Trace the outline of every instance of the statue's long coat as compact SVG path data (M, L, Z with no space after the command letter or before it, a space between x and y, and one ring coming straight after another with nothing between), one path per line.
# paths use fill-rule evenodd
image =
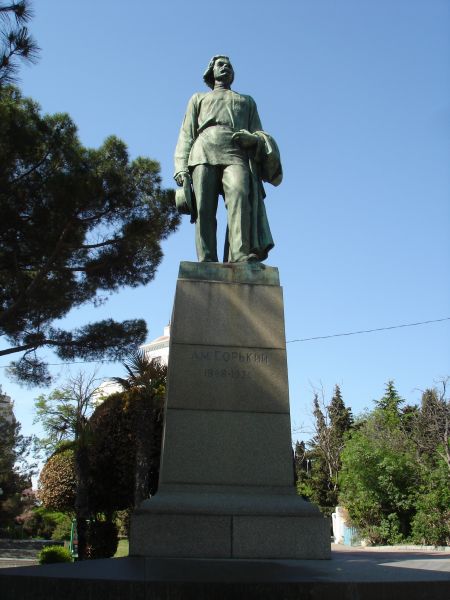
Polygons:
M175 176L181 172L192 170L197 164L230 164L243 161L243 154L248 161L251 174L251 185L249 197L251 208L251 252L255 254L262 260L266 259L269 251L274 245L264 205L265 193L262 182L268 182L276 186L282 181L282 170L279 151L275 140L262 129L255 101L250 97L229 90L229 107L218 113L215 109L214 100L214 92L197 93L190 99L180 132L175 153ZM244 129L257 135L259 139L258 145L247 153L227 145L226 152L202 143L202 133L215 125L224 126L230 129L230 133ZM224 261L228 261L228 235L225 244Z

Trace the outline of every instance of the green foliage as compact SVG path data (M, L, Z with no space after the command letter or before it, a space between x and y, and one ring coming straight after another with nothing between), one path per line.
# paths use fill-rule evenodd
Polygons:
M12 2L0 2L0 17L1 21L0 38L0 86L16 80L18 68L18 60L33 63L36 61L39 49L36 43L28 31L26 24L32 16L31 3L29 0L16 0Z
M427 389L422 394L420 410L416 411L412 420L411 426L413 439L417 450L419 460L423 466L427 466L432 469L441 461L445 462L450 473L450 402L447 396L447 388L448 378L441 381L440 389L436 387Z
M2 491L0 498L0 529L13 528L16 519L30 504L30 496L24 494L24 490L31 488L31 477L34 471L34 465L30 464L28 460L32 438L21 435L21 424L11 415L10 419L0 416L0 487ZM5 399L5 395L0 390L0 396Z
M404 429L402 422L405 418L405 416L401 409L401 405L405 402L403 398L400 397L395 387L394 382L390 380L387 382L384 396L374 403L376 407L375 411L382 415L383 423L383 431L389 432L402 426L402 429ZM409 415L406 420L406 423L409 419Z
M116 525L114 523L107 521L90 521L87 531L87 539L86 558L91 559L110 558L116 553L118 545L118 533Z
M129 536L130 524L130 520L132 509L128 508L130 509L120 510L115 513L114 521L117 527L119 537L124 538L128 538Z
M346 407L342 397L341 391L339 386L335 384L334 393L328 408L331 431L332 444L341 447L344 437L351 428L353 424L353 418L351 409Z
M441 457L433 469L425 468L422 469L422 483L420 487L416 505L417 511L412 521L412 538L415 543L430 545L450 545L450 472L444 460Z
M155 492L157 488L161 447L164 399L167 368L154 361L148 361L144 356L135 354L127 364L130 369L128 379L119 380L125 388L124 392L111 395L96 409L90 421L91 430L90 461L91 483L89 492L91 508L94 513L104 512L109 515L118 510L123 510L140 503L142 499Z
M314 399L315 435L308 443L296 442L295 453L298 493L318 504L326 514L330 514L337 503L347 509L352 525L358 529L359 536L365 538L372 544L394 544L410 540L423 544L445 545L450 543L450 404L446 391L447 379L443 379L439 388L430 388L423 392L420 406L406 404L397 391L393 381L388 381L383 397L376 401L374 409L364 414L354 423L349 409L345 408L338 386L329 406L321 405L317 394Z
M132 412L123 393L117 393L108 397L95 411L90 422L92 434L89 457L90 457L90 502L93 513L105 512L111 515L113 511L126 509L133 504L135 453L135 435Z
M328 405L320 406L318 394L314 398L315 436L306 445L302 442L296 444L295 455L298 493L318 504L325 514L330 515L336 507L338 499L339 485L338 477L341 464L340 456L347 433L351 429L353 422L351 410L345 406L339 386L336 384L332 399Z
M94 375L90 376L82 372L77 375L68 379L62 388L53 390L50 394L39 396L35 401L35 418L33 423L40 423L47 437L37 438L35 442L37 449L42 450L48 455L61 448L63 443L79 440L86 428L88 420L94 406L94 398L96 390L96 381Z
M382 398L375 402L376 407L380 409L385 412L386 417L391 413L397 416L400 414L400 405L405 402L399 395L392 380L389 380L386 385L385 395Z
M71 519L66 514L49 510L42 506L25 513L18 518L17 522L21 523L24 534L29 537L33 537L58 540L66 539L70 538Z
M133 416L135 436L134 502L136 508L147 497L156 493L158 482L163 424L163 414L167 375L167 367L158 360L149 360L143 351L132 353L124 365L128 373L128 378L124 380L116 378L124 387L128 409Z
M54 545L56 546L48 546L44 548L39 552L38 556L39 564L63 563L67 563L72 562L72 557L70 551L64 547Z
M89 455L90 429L88 419L89 414L92 409L92 403L96 388L94 375L89 376L81 372L69 379L62 390L54 390L48 397L42 396L37 400L37 419L41 422L48 437L40 441L40 446L46 450L56 449L59 455L64 447L73 451L73 466L64 473L67 482L69 475L73 476L73 507L72 505L71 488L69 491L58 481L59 489L46 487L45 491L45 502L52 506L57 500L60 508L66 506L65 511L69 508L66 497L69 492L71 506L75 511L78 527L78 551L79 557L84 557L85 541L84 531L86 520L91 516L88 491L89 483ZM55 491L58 496L55 500Z
M381 517L378 524L373 524L365 529L365 534L372 544L377 545L392 545L399 544L405 541L405 538L401 531L401 523L397 513L390 513Z
M56 541L65 540L67 541L70 540L71 531L72 523L72 519L68 515L61 513L55 513L58 515L55 520L56 521L56 525L51 535L51 539Z
M0 304L0 333L10 345L0 355L19 353L23 356L11 365L11 372L20 381L31 384L49 384L50 378L46 364L36 353L40 348L51 347L62 360L107 358L115 360L122 358L146 338L146 326L144 320L136 319L119 323L109 319L68 331L56 327L54 323L76 306L103 301L99 294L115 292L122 287L144 285L153 279L162 257L160 242L176 229L179 222L172 191L161 189L158 162L147 158L129 159L126 145L115 137L109 137L99 149L87 149L80 144L73 121L65 114L42 116L38 105L11 86L0 87Z
M127 359L123 364L128 374L127 378L114 377L113 380L118 383L126 390L139 390L145 393L146 397L163 398L165 393L165 389L167 373L167 367L156 360L149 360L144 351L135 351L130 353Z
M46 441L47 446L57 448L42 470L40 480L40 495L45 508L76 512L80 556L88 557L88 531L84 531L86 521L103 513L110 522L116 510L126 510L135 504L137 483L146 497L157 487L162 428L162 413L167 369L157 363L152 363L143 357L138 357L141 373L135 372L132 385L126 380L127 391L109 397L99 405L89 420L91 394L87 379L80 375L61 390L56 390L48 396L41 396L37 402L38 417L49 435Z
M375 544L396 543L410 534L419 477L413 445L410 438L402 425L402 415L400 409L401 400L396 392L393 383L389 381L387 393L376 405L375 410L368 414L352 432L341 455L342 467L340 478L341 491L340 502L347 508L353 524L358 528L361 534Z
M74 451L73 449L67 449L56 453L48 459L40 474L39 481L39 497L44 507L48 509L52 509L62 512L74 512L76 489L77 484L76 477Z

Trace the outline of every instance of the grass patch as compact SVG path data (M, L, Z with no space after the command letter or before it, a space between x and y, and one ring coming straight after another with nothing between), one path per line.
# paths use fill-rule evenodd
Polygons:
M129 543L128 539L120 539L119 541L117 550L114 556L115 558L124 557L128 556L129 552Z

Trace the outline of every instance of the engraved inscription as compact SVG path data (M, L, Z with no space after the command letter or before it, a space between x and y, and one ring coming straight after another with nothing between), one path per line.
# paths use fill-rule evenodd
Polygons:
M192 352L191 358L196 361L212 361L215 363L223 363L258 364L269 365L269 356L262 352L257 352L251 351L247 352L235 351L213 350L197 350Z
M242 380L251 378L254 366L259 365L264 366L269 365L269 355L263 352L253 351L243 351L220 349L198 349L191 352L191 359L197 363L202 363L197 366L204 367L201 372L204 378L225 378Z

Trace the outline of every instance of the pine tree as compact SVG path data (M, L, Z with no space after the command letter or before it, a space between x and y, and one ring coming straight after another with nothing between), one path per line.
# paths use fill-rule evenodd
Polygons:
M395 387L394 381L389 380L386 385L385 393L383 397L375 402L375 405L380 409L391 413L394 415L400 416L400 406L404 403L404 399L400 397Z
M14 0L10 3L0 2L0 20L1 24L0 33L1 37L0 46L0 86L13 82L17 79L18 64L19 60L31 63L35 62L39 52L39 48L33 38L29 33L26 25L32 16L31 3L29 0Z
M11 372L20 381L34 385L51 383L46 363L38 354L43 347L52 348L61 360L88 359L121 359L146 338L146 324L141 318L120 322L109 319L81 326L71 331L62 329L55 324L73 308L102 300L102 294L115 292L126 286L136 287L151 282L162 258L161 241L177 228L179 222L172 190L162 190L158 162L140 157L130 161L125 143L113 136L109 137L98 150L84 148L78 140L75 125L67 114L41 116L38 105L11 86L0 87L0 335L7 347L0 351L0 356L18 354L21 358L11 364Z
M34 472L34 465L29 462L29 458L32 440L30 436L22 436L21 431L21 425L15 418L13 414L7 417L0 416L0 487L1 491L0 500L0 528L11 528L14 524L14 518L20 514L23 508L22 499L22 492L26 489L31 487L31 477ZM5 396L0 387L0 397Z
M302 461L296 460L299 492L319 505L325 513L331 514L338 502L339 484L339 474L341 466L341 453L343 449L347 432L351 429L353 422L351 410L345 406L339 386L335 385L334 394L329 404L321 407L318 394L314 395L313 401L315 424L315 436L307 443L308 449L303 452ZM304 446L303 442L297 449L299 455Z
M444 460L450 475L450 402L447 392L447 385L450 378L442 379L440 388L434 387L425 390L422 395L420 408L414 415L412 430L413 439L417 449L420 461L424 464L433 467L440 460Z

